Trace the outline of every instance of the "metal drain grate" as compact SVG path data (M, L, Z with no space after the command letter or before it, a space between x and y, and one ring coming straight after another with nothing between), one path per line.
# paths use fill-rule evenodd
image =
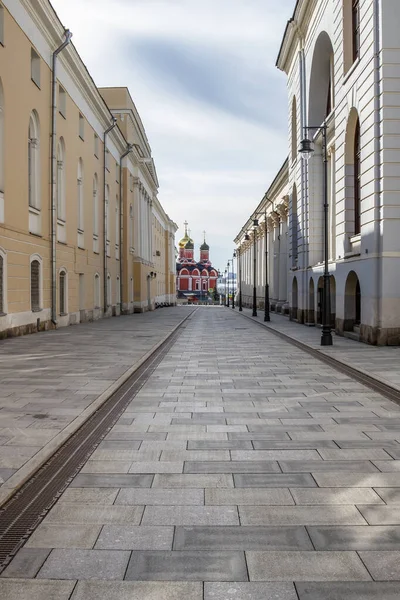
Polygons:
M0 573L1 573L42 520L103 439L112 428L120 416L160 363L177 340L188 315L173 334L151 355L121 388L112 395L16 493L4 506L0 511Z

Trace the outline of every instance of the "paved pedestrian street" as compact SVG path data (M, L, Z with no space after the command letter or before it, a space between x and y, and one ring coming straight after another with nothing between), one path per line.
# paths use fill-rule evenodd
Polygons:
M0 598L14 600L400 600L400 407L231 310L203 307L190 317L178 340L73 481L3 573L0 582Z

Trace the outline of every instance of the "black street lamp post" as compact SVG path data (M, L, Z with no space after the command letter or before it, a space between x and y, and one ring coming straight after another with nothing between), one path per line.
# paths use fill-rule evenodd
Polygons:
M230 305L230 296L229 298L230 292L229 275L229 262L228 260L227 267L227 287L228 291L227 296L227 306L229 309Z
M256 229L258 226L258 219L254 218L253 221L253 305L252 316L255 317L257 316L257 292L256 283L257 271L256 248Z
M225 306L227 306L227 272L226 268L224 273L225 277Z
M328 262L329 258L328 219L328 178L327 165L328 161L327 156L327 126L324 124L320 126L314 126L304 127L305 131L315 130L317 134L321 131L322 135L323 169L323 189L324 211L324 272L323 279L324 283L322 319L322 325L321 346L329 346L333 344L331 329L330 314L330 278ZM314 150L312 141L306 137L301 142L299 151L306 160L310 158Z
M264 212L256 213L253 216L254 218L260 215L264 215L264 229L265 251L265 284L264 293L265 291L264 298L264 322L270 322L270 306L269 293L268 270L268 254L267 231L267 215L266 210ZM254 220L258 223L257 219Z

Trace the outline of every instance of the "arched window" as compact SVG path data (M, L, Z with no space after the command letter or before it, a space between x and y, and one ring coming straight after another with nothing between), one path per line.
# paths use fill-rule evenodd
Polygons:
M63 138L60 138L58 145L57 154L57 216L58 220L65 223L66 217L66 200L65 177L65 146Z
M331 39L326 31L322 31L318 37L314 49L311 69L309 93L309 107L308 122L316 126L323 123L334 107L334 54Z
M297 119L297 105L296 96L293 99L292 105L291 128L291 134L292 150L291 148L292 156L292 162L296 161L298 150L298 142Z
M107 252L107 256L110 257L110 239L109 241L110 233L110 218L109 195L109 185L107 184L105 188L105 226L106 230L105 232L106 242Z
M99 224L99 208L98 185L98 178L96 173L93 180L93 251L98 253L99 249L98 246Z
M67 274L65 269L61 269L59 276L59 309L60 315L65 315L67 312Z
M78 203L77 201L78 207L78 231L83 232L84 230L84 180L83 163L82 158L79 158L78 164L77 177L77 197Z
M292 262L292 266L296 266L298 257L298 210L297 203L298 205L297 196L297 189L294 185L291 198L291 232L292 242L291 246Z
M28 143L28 198L30 207L39 210L40 208L40 195L39 190L40 172L39 163L40 165L39 144L40 141L39 136L39 119L35 110L31 114L29 122Z
M99 308L100 306L100 277L98 273L96 273L94 279L94 304L95 308Z
M4 105L3 88L1 78L0 79L0 223L4 221Z
M361 230L361 155L360 132L360 122L357 120L354 138L354 233L359 234Z
M4 255L3 255L0 250L0 314L4 314L6 312L5 309L5 303L6 299L5 298L5 259Z
M107 306L111 306L112 302L112 296L111 277L109 273L107 276Z
M39 311L41 308L41 264L37 258L33 258L31 261L30 270L30 280L31 302L31 311Z
M129 220L130 218L129 225L129 232L130 248L133 248L133 208L132 204L130 204L129 215Z

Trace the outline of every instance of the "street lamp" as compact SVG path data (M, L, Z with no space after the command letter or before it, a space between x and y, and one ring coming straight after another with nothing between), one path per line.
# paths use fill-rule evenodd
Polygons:
M229 272L230 262L228 259L227 266L227 287L228 291L227 300L227 305L228 309L230 305L230 296L229 298L230 291L229 276Z
M255 317L257 316L257 295L256 282L257 273L256 250L256 228L258 227L259 223L257 218L254 218L253 221L253 303L252 316Z
M270 306L269 293L268 270L268 255L267 232L267 215L266 210L263 212L253 214L255 218L260 215L264 215L264 228L265 250L265 285L264 292L265 290L264 303L264 322L270 322Z
M323 279L324 283L323 292L323 304L321 346L329 346L333 344L330 319L330 277L328 265L329 252L328 227L328 178L327 165L328 161L327 156L327 126L325 124L318 126L310 126L304 128L306 132L310 130L315 130L317 135L320 131L322 134L323 170L323 189L324 211L324 272ZM309 160L314 152L313 142L306 137L301 142L299 152L305 160Z
M225 306L227 306L227 272L226 268L224 273L225 279Z
M232 286L233 290L232 297L232 309L235 309L235 280L234 271L235 273L234 264L234 260L236 257L236 251L235 249L233 253L232 264Z
M240 248L239 246L237 250L238 264L238 270L239 290L239 310L241 313L243 309L242 306L242 283L241 262L241 253Z

